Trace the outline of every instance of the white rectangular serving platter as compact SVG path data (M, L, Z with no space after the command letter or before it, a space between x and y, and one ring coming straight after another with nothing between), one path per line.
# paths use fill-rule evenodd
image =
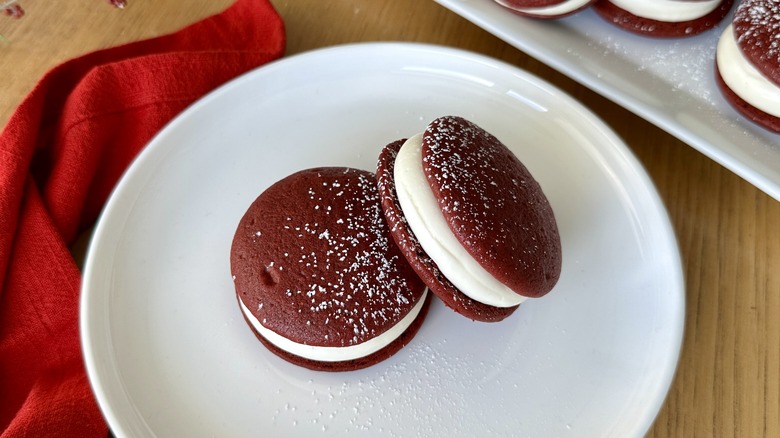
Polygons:
M555 20L540 20L522 17L489 0L435 0L439 3L515 47L626 108L673 135L735 173L774 198L780 200L780 135L769 132L743 117L732 108L718 90L714 79L714 59L717 40L733 15L728 16L718 27L699 35L687 38L659 39L634 35L608 23L590 9L566 18Z

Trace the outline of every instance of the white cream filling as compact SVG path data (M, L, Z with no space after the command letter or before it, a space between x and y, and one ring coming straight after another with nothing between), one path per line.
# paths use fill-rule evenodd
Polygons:
M609 0L610 2L624 10L636 16L658 21L671 22L681 22L693 20L700 18L710 13L718 7L722 0L695 1L663 0Z
M341 347L329 347L306 345L295 342L263 326L239 298L240 306L243 313L257 332L269 342L282 350L294 355L308 359L323 362L335 362L351 360L365 357L378 351L385 347L401 336L418 316L424 304L427 297L428 290L426 289L417 304L397 324L378 336L356 345Z
M479 302L496 307L511 307L519 304L526 299L510 289L482 267L465 249L451 230L425 177L422 162L422 133L408 139L401 148L395 161L394 178L399 203L409 226L422 247L449 281L466 295Z
M569 13L578 9L590 2L590 0L568 0L554 5L541 7L536 7L520 8L509 4L502 0L497 0L498 3L504 6L521 12L543 16L550 16L550 17L562 15Z
M733 92L751 105L775 117L780 117L780 87L762 74L743 54L738 45L733 29L733 25L729 25L724 31L720 38L716 52L716 60L719 72L723 80Z

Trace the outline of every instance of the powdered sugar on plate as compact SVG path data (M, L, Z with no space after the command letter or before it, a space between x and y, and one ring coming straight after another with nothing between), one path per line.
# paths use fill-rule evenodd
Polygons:
M730 14L720 25L697 36L684 38L654 38L634 35L619 29L595 25L582 28L590 46L603 52L605 56L612 57L617 56L634 67L641 80L651 77L673 92L682 92L711 106L718 95L712 81L715 50L722 28L732 19ZM594 15L593 19L599 20Z

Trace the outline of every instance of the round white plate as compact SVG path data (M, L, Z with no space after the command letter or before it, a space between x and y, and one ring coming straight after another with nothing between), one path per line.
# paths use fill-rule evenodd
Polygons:
M120 436L309 436L315 432L341 436L641 436L651 425L671 384L683 336L684 289L678 248L663 205L643 169L612 131L574 100L543 81L502 62L453 49L409 44L363 44L326 49L291 57L256 70L218 89L181 114L148 145L116 188L95 231L84 273L81 315L83 347L90 381L111 428ZM560 227L564 259L561 278L553 293L525 304L508 320L493 324L470 322L435 301L427 320L412 343L390 359L368 369L343 373L315 372L290 365L268 352L245 325L235 298L229 267L229 250L235 227L250 202L270 184L299 169L331 165L374 169L379 150L388 142L420 132L431 119L447 114L461 115L482 126L509 146L537 178L551 201Z

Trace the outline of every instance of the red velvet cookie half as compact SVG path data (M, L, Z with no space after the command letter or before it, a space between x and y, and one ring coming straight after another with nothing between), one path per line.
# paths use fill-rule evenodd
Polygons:
M474 320L497 321L506 318L527 297L541 297L553 288L560 275L562 257L560 238L552 209L540 186L514 154L495 137L463 118L449 116L433 120L423 132L405 141L392 143L384 149L378 161L377 178L383 206L393 237L411 264L433 292L455 311Z
M571 15L586 8L596 0L559 0L552 3L539 4L539 3L534 4L525 0L493 0L497 3L517 14L531 18L544 19L553 19L560 18Z
M734 0L597 0L592 7L600 16L612 24L636 34L655 37L683 37L697 35L717 25L728 15Z
M424 321L430 301L426 288L392 240L380 204L375 175L351 168L331 167L304 170L289 176L270 186L252 203L240 221L232 243L230 259L237 299L245 319L259 340L271 351L289 362L311 369L327 371L343 371L364 368L390 357L410 341Z

